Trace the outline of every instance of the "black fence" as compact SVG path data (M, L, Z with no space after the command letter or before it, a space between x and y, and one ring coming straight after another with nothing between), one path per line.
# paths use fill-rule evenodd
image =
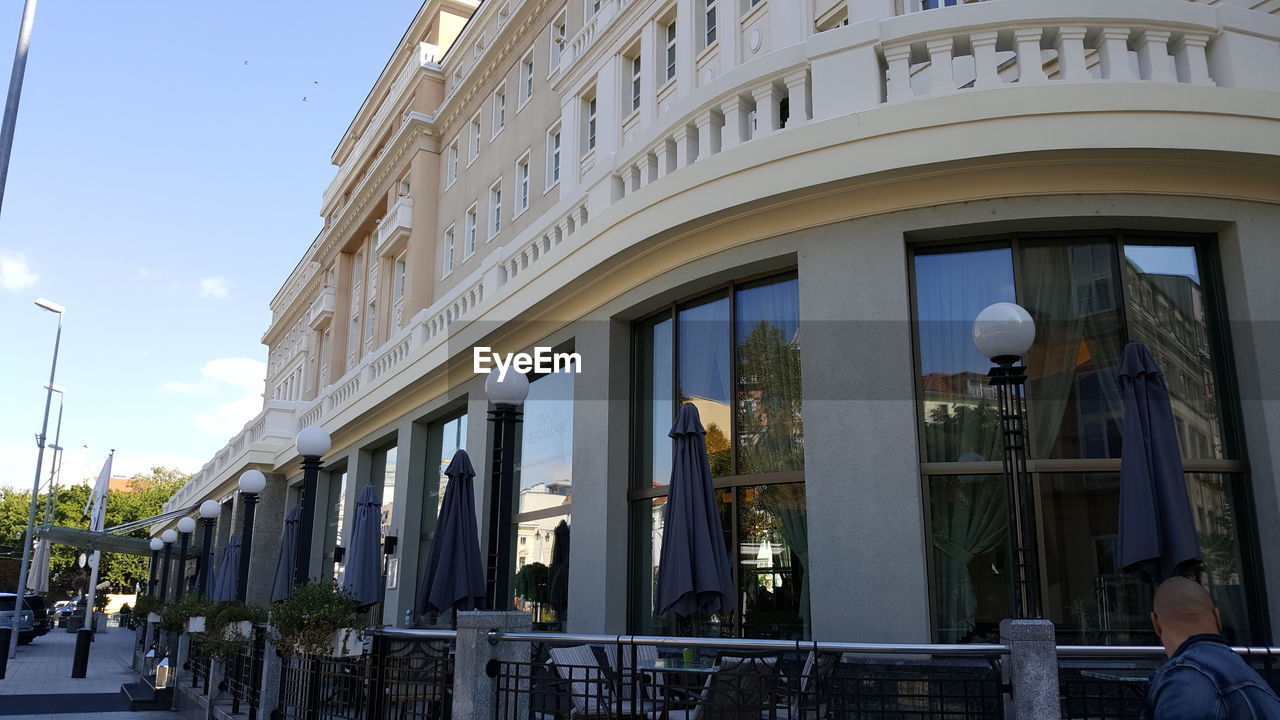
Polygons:
M202 634L190 634L186 667L191 677L191 688L199 691L206 696L209 690L209 682L212 659L211 655L201 640Z
M252 633L252 642L241 652L224 662L224 673L223 688L231 697L231 714L236 715L245 712L250 720L257 720L261 703L261 688L267 632L266 626L254 626Z
M272 716L289 720L363 720L367 718L406 720L446 720L452 716L453 679L453 631L404 631L388 630L373 632L368 653L350 658L289 657L283 663L277 712Z
M1059 661L1059 682L1062 715L1065 720L1104 718L1111 720L1136 720L1141 717L1151 679L1164 659L1163 653L1157 650L1127 657L1125 649L1119 648L1110 653L1104 648L1095 650L1100 657L1086 661L1067 659ZM1253 650L1237 649L1240 655L1280 694L1280 654L1273 649L1259 648ZM1059 648L1075 655L1085 654L1082 648Z
M702 640L696 648L646 645L642 641L571 645L531 644L530 660L491 661L486 671L496 682L495 720L564 720L587 716L614 718L644 717L653 720L821 720L833 718L868 720L997 720L1003 717L1004 698L999 677L999 652L983 657L920 656L902 657L826 649L822 645L790 644L786 647L759 649L759 643L727 644L717 647Z

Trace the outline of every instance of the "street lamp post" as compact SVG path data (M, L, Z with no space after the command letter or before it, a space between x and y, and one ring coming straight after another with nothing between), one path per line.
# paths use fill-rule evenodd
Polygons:
M266 476L260 471L251 468L240 475L239 482L240 497L243 504L243 519L236 599L242 602L246 601L246 596L253 537L255 510L259 495L266 487Z
M49 379L46 389L46 399L41 430L37 438L38 452L32 492L29 505L29 517L21 549L22 553L15 599L15 631L11 633L6 655L10 658L15 657L19 634L16 630L19 624L16 619L21 617L25 602L26 582L30 559L42 465L55 378L62 326L65 315L65 308L46 299L36 299L35 304L44 310L55 313L58 317L58 322Z
M485 393L494 406L489 412L489 421L494 423L494 437L490 476L489 527L488 560L486 571L486 608L496 610L510 609L508 579L512 539L511 525L514 494L514 468L517 425L522 421L521 406L528 395L529 382L525 374L509 369L503 378L495 367L485 380Z
M178 521L177 526L180 538L180 543L178 557L178 569L175 588L175 601L180 601L182 597L185 583L187 554L190 540L195 529L196 523L192 517L183 517Z
M200 505L199 510L203 532L201 548L201 556L198 563L197 593L203 598L208 598L208 581L210 566L213 559L213 532L216 521L221 511L221 505L215 500L206 500Z
M999 423L1003 446L1003 472L1006 485L1008 516L1009 560L1012 579L1010 590L1010 610L1014 618L1040 618L1038 544L1035 511L1034 486L1027 465L1025 385L1027 378L1027 367L1020 363L1035 339L1035 325L1030 313L1015 303L994 303L980 312L973 325L973 337L976 347L994 363L988 373L990 385L997 389Z
M59 409L56 424L54 443L50 446L53 450L49 483L49 487L46 494L45 524L50 525L54 522L56 506L56 483L59 478L59 473L63 448L60 445L60 434L65 398L65 388L55 385L48 385L45 389L50 389L59 395Z
M148 595L157 596L157 587L159 563L159 553L164 547L164 541L157 537L151 539L149 545L151 552L151 562L148 586Z
M325 430L316 426L306 426L296 436L297 449L302 457L303 484L300 502L301 512L298 541L296 547L294 584L299 585L306 583L310 577L311 544L315 519L318 476L322 457L328 452L331 446L331 438Z
M167 529L161 533L161 539L163 543L163 556L160 587L160 597L161 601L167 600L170 581L170 575L172 560L172 547L177 538L177 533L171 529Z

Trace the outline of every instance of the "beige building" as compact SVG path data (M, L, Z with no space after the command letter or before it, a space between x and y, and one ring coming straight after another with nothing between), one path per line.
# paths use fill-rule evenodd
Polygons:
M486 0L427 0L331 156L338 171L320 201L324 227L273 298L265 408L169 502L172 509L232 498L239 473L253 466L271 477L257 517L250 600L265 600L282 515L295 501L302 470L293 435L312 424L333 435L318 491L312 576L329 575L363 484L383 484L386 534L398 537L382 620L398 626L422 621L413 605L442 490L439 469L460 446L474 458L482 542L495 493L486 472L492 437L482 379L471 372L474 345L512 353L544 345L581 354L582 373L534 377L524 419L511 556L504 569L551 558L546 537L562 518L574 528L566 628L584 632L669 632L651 607L670 461L667 431L679 402L694 401L719 431L707 437L740 609L714 623L726 635L898 642L987 640L1007 608L1001 473L983 359L968 340L971 320L990 301L1021 302L1041 327L1028 359L1030 465L1039 493L1041 596L1062 642L1149 642L1141 592L1114 567L1119 410L1113 377L1125 340L1144 339L1171 374L1187 473L1216 598L1239 641L1272 642L1280 615L1280 391L1280 285L1280 141L1280 6L1272 0L983 0Z

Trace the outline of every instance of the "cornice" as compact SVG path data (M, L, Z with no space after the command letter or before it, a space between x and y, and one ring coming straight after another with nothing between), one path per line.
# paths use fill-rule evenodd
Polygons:
M479 61L463 78L461 84L445 97L436 112L441 137L448 136L458 122L463 111L505 63L511 52L521 41L527 39L527 31L550 4L550 0L527 0L518 9L491 44L486 47ZM452 71L447 65L449 56L441 63L447 84ZM450 49L463 48L461 36ZM477 78L476 72L482 65L483 69Z

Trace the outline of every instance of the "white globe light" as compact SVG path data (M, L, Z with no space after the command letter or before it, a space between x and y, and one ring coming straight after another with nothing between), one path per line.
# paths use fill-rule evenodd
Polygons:
M199 514L202 519L211 520L216 518L220 515L221 508L220 504L214 500L206 500L199 506Z
M306 426L296 435L296 442L299 453L307 457L321 457L328 452L331 446L331 439L329 434L321 428L316 426Z
M172 529L167 529L161 533L161 539L163 543L170 544L177 540L177 533Z
M973 340L980 352L992 359L1004 357L1022 357L1029 350L1035 338L1035 322L1024 308L1014 303L1002 302L990 305L980 312L973 325Z
M250 469L241 474L239 478L239 489L241 493L250 494L256 494L260 493L265 489L266 483L266 478L263 473L255 469Z
M177 524L177 528L180 533L190 534L195 530L196 522L194 518L188 517L182 517Z
M164 547L164 541L160 538L152 538L149 544L150 549L154 552L162 551Z
M522 404L527 397L529 390L529 382L526 375L509 368L503 378L499 381L499 369L493 368L484 382L485 391L489 400L495 404L516 405Z

